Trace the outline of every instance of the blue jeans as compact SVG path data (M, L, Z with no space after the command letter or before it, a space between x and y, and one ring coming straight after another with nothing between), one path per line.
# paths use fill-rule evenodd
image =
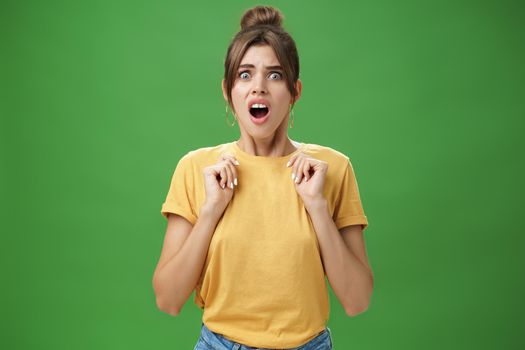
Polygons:
M264 350L268 349L250 347L230 340L226 338L222 335L214 332L207 328L205 324L202 322L200 335L196 345L193 350L255 350L259 349ZM330 329L328 327L307 343L299 347L294 348L290 348L290 350L332 350L333 345L332 342Z

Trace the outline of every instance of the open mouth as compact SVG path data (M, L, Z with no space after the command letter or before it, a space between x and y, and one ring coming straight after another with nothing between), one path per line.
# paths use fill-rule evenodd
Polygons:
M255 118L263 118L267 115L269 111L268 107L251 107L250 110L250 114Z

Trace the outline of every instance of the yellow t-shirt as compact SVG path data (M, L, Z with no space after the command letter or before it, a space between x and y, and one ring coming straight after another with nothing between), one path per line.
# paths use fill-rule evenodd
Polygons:
M367 227L368 222L362 207L358 187L350 159L345 155L329 147L304 142L294 153L281 157L255 156L242 151L235 141L215 146L202 148L187 153L180 159L174 172L166 199L160 212L167 218L167 213L177 213L194 225L205 199L205 190L203 168L217 162L221 154L226 152L235 155L240 164L236 166L238 182L232 199L218 223L211 241L203 270L196 288L194 302L204 310L202 320L209 329L229 339L252 347L271 348L289 348L301 346L315 337L324 329L329 317L328 289L318 241L313 225L291 178L292 168L285 165L293 154L301 152L328 163L323 192L337 228L357 224Z

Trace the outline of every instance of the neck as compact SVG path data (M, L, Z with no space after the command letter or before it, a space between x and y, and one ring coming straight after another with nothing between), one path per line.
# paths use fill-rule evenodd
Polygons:
M237 143L240 149L249 154L257 156L272 157L280 157L285 156L295 151L297 148L285 133L283 136L273 135L271 137L260 139L252 137L249 135L243 135L241 132L241 136Z

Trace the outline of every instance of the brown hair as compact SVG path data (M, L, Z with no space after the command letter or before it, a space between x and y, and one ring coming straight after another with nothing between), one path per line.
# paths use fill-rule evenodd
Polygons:
M237 77L237 71L241 61L249 47L253 45L268 45L273 48L278 60L283 68L283 77L292 96L293 104L297 95L295 84L299 77L299 60L296 46L292 37L281 26L284 17L278 9L270 6L256 6L244 12L241 21L241 29L232 40L229 46L224 64L225 69L224 74L225 85L229 104L233 110L231 93L234 83Z

